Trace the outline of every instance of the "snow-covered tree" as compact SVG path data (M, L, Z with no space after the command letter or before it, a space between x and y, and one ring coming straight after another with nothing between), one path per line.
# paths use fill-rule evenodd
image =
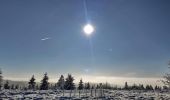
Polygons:
M61 75L56 85L57 87L58 88L63 90L64 89L65 79L64 81L64 77L65 76Z
M43 90L48 90L49 86L49 81L48 83L49 77L48 79L47 73L45 73L43 78L41 82L40 89Z
M29 84L28 88L31 89L35 89L36 82L35 81L34 74L28 83Z
M170 87L170 74L168 72L164 77L163 75L164 79L164 80L161 81L165 84L163 85L166 85Z
M78 85L78 89L81 90L84 88L83 82L81 78L80 81Z
M163 76L164 80L162 80L163 84L169 87L170 89L170 73L167 73ZM168 65L170 66L170 61ZM170 68L170 67L169 66L169 68Z
M64 88L67 90L71 90L75 89L74 79L71 74L68 74L68 75L65 81Z

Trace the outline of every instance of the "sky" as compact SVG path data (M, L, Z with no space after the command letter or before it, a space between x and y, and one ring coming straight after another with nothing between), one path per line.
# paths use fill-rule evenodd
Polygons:
M104 77L105 81L109 77L137 78L160 78L164 73L168 71L168 62L170 59L170 4L170 0L9 0L0 0L0 67L3 72L4 78L23 80L27 80L34 74L36 78L40 79L46 71L55 81L62 74L67 75L68 72L74 75L72 76L78 77L87 75L93 77ZM86 36L83 31L83 26L87 24L88 23L93 25L95 29L94 33L90 36Z

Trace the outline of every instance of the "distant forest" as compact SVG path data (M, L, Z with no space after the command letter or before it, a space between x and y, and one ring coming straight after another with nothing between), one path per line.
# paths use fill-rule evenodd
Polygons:
M168 90L170 86L170 74L165 74L163 82L164 86L153 86L149 84L144 86L143 84L138 84L128 85L128 81L127 83L126 81L123 87L113 86L112 84L105 82L107 83L100 83L96 84L88 82L86 83L83 82L83 79L80 79L79 83L76 85L74 82L74 77L70 74L69 73L65 79L63 75L62 74L56 83L54 84L53 84L48 81L49 79L48 75L49 74L45 73L40 83L36 83L36 80L33 74L32 77L28 81L26 86L20 86L20 84L19 83L14 85L15 84L9 84L9 80L3 80L3 77L1 69L0 71L0 89L9 89L13 90L17 89L26 90L50 90L48 89L54 90L58 90L56 89L63 90L73 90L77 89L78 90L82 90L101 89L121 90L146 90L153 91L160 90L158 91L164 90Z

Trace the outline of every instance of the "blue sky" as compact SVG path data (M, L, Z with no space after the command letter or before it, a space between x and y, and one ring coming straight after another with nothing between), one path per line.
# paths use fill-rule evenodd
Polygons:
M67 73L71 73L74 75L79 75L86 74L94 76L103 76L126 77L161 77L163 73L167 71L167 65L170 58L170 6L170 1L166 0L91 0L86 0L86 7L84 7L84 0L14 0L0 0L0 65L6 77L22 77L22 78L30 76L33 74L39 73L42 75L45 71L54 76ZM95 28L95 32L89 38L83 33L82 28L87 22L87 18ZM87 17L85 14L85 8L87 8Z

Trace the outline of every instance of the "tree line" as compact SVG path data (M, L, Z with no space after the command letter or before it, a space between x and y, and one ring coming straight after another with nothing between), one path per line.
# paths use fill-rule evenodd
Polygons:
M53 85L48 82L49 78L47 73L45 73L40 83L41 84L36 84L36 80L33 74L32 76L28 82L28 87L21 88L24 89L41 90L55 89L66 90L72 90L76 89L81 90L87 89L85 90L94 89L104 89L121 90L162 90L169 89L169 87L165 85L165 86L162 87L158 86L153 87L152 85L148 85L144 86L143 84L135 85L137 84L130 85L129 86L127 82L126 81L123 87L112 86L112 85L106 82L107 83L103 83L93 84L88 82L86 83L83 82L83 78L82 80L81 78L77 86L75 85L74 80L75 80L73 76L70 74L69 73L65 79L63 75L61 75L57 82ZM2 83L3 79L2 75L2 71L0 69L0 90L1 88L8 89L20 89L18 88L22 89L18 86L20 85L9 85L8 79L3 85ZM166 82L168 81L163 81Z

